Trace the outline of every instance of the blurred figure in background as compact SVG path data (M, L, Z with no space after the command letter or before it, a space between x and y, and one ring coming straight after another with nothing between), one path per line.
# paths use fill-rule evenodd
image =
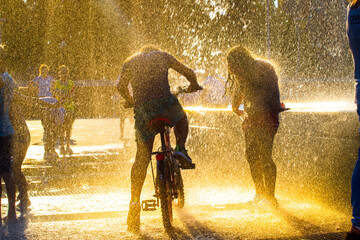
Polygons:
M17 198L20 201L18 206L23 214L31 204L28 195L28 184L24 175L21 170L22 165L25 159L28 148L30 144L30 132L23 116L21 108L17 102L16 104L14 100L11 105L10 112L10 120L15 132L13 136L12 143L13 172L19 194Z
M72 127L75 120L75 105L74 101L75 91L75 83L69 79L69 68L65 65L61 65L58 72L59 80L55 81L52 87L52 90L55 97L61 104L65 111L64 124L60 131L60 154L63 155L67 154L71 155L73 152L71 148L70 149ZM66 149L65 150L64 143L65 138Z
M39 114L40 118L44 131L43 137L44 147L44 159L50 161L54 161L59 157L55 150L55 147L58 135L58 131L56 125L56 109L40 109ZM36 92L37 96L42 100L49 103L55 103L57 100L52 96L51 87L55 81L49 74L49 67L45 64L41 64L39 68L39 76L37 77L30 83L29 88Z
M51 86L55 80L49 75L49 67L45 64L41 64L39 68L39 76L33 79L29 86L30 88L35 89L39 98L44 97L52 97L51 88Z
M227 56L228 68L228 89L230 93L233 112L239 116L244 117L243 128L245 135L245 152L246 158L249 164L252 177L255 187L255 197L254 202L258 203L262 202L271 204L271 206L277 207L278 203L275 197L276 170L276 166L272 158L273 141L279 126L279 113L287 109L284 106L280 101L280 96L278 84L278 78L274 68L270 63L260 60L254 59L251 52L240 45L233 48L229 51ZM244 110L238 109L243 102Z
M27 209L31 204L30 200L28 196L28 184L24 175L21 170L22 165L25 159L28 148L30 144L30 133L23 114L22 107L30 108L30 107L35 105L36 108L42 108L42 110L50 111L54 108L58 108L57 104L52 104L37 98L32 98L21 94L14 90L13 95L13 101L12 101L9 113L10 120L15 132L12 139L12 148L13 172L15 180L19 193L17 200L19 200L19 208L21 213L23 214L27 212Z
M17 221L15 209L15 194L16 190L12 164L11 158L12 150L12 139L15 132L13 127L10 121L9 114L10 109L13 96L14 83L13 80L6 70L6 53L3 47L0 47L0 178L4 179L8 200L8 217L7 215L8 222L12 223ZM1 207L0 210L0 226L2 222L1 217ZM0 194L1 196L2 188L0 184Z
M202 90L200 94L200 101L203 106L210 107L226 107L228 106L230 102L229 98L225 95L225 88L226 80L221 76L214 71L212 70L207 72L207 76L206 77L202 83L204 90Z
M357 105L357 113L360 119L360 18L359 20L360 12L360 0L352 0L348 6L347 11L347 23L346 21L347 34L351 51L352 52L355 66L355 71L354 75L356 86L356 97L355 102ZM351 183L351 203L353 208L352 217L352 227L346 238L347 240L356 239L360 239L360 147L358 153L358 158L354 167L353 172Z

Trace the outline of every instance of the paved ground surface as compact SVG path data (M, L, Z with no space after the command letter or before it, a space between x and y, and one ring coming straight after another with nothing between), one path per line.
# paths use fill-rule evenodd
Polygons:
M130 170L135 150L132 144L125 146L119 139L118 119L80 119L75 122L73 136L72 135L74 155L55 163L43 161L42 129L39 121L28 121L32 136L32 142L23 169L30 183L31 209L28 215L16 224L3 226L0 230L1 239L343 239L345 233L350 227L350 213L337 211L314 201L302 200L295 200L281 192L277 193L280 208L276 210L264 204L255 205L247 202L253 198L253 191L238 185L220 185L210 186L196 183L199 173L184 172L184 177L186 192L186 209L176 211L174 221L175 228L173 234L167 235L163 229L160 210L152 212L141 212L141 232L138 236L126 232L126 217L129 198ZM144 185L143 199L151 198L152 192L150 177L149 175ZM2 199L2 213L6 212L6 199ZM130 123L127 122L127 135L132 136Z

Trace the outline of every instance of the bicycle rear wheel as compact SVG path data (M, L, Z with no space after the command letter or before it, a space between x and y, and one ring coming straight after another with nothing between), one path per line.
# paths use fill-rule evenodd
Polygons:
M159 181L159 193L161 209L163 222L164 227L166 231L171 231L172 229L173 214L172 201L173 200L171 188L170 176L165 165L165 161L159 161L158 164L158 173L160 173L158 181Z
M180 170L179 169L177 176L177 188L178 196L176 200L175 202L174 200L174 205L178 208L182 209L184 207L185 201L184 186L183 181Z

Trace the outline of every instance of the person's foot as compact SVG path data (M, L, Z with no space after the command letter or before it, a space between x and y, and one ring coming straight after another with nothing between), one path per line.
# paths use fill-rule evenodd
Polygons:
M360 230L354 226L353 225L351 229L349 233L348 231L346 238L345 236L345 240L360 240Z
M44 154L44 158L43 156L44 160L49 161L53 160L52 159L52 154L49 152L45 152Z
M186 149L184 148L186 147L180 148L177 146L174 154L176 159L177 158L178 160L181 168L189 168L193 166L192 160L188 154Z
M344 240L360 240L360 235L358 234L353 233L349 232L348 232Z
M260 202L264 199L264 196L257 193L256 193L252 201L251 199L248 203L254 204L258 204Z
M275 196L268 196L259 194L255 194L254 200L250 202L267 208L269 207L272 208L278 208L279 206L279 205Z
M69 147L66 148L66 153L70 155L74 154L73 153L73 150Z
M59 158L59 154L54 150L50 151L50 154L52 154L52 158L55 160L57 160Z
M17 223L17 220L16 213L11 213L13 214L9 214L3 218L3 222L7 224L12 224Z
M130 204L129 210L127 218L127 226L128 224L127 230L128 232L137 233L140 231L140 214L141 208L139 203L135 202L134 202Z
M28 209L31 205L31 202L29 198L25 198L27 199L21 199L19 204L17 206L19 209L21 214L26 214L28 210Z
M60 156L56 153L58 152L52 151L48 151L50 152L45 152L44 156L44 160L51 162L56 161L59 157Z

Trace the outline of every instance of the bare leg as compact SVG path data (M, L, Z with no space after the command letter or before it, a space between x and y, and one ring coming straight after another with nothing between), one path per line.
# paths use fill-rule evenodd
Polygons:
M17 150L13 152L13 172L15 180L19 193L20 205L20 209L22 210L26 210L26 208L30 205L30 201L28 195L28 184L24 175L22 171L21 170L22 165L26 155L27 150L29 145L24 143L22 144L18 144L13 147Z
M131 199L127 219L128 231L134 232L138 232L140 229L140 209L141 211L140 202L140 197L142 188L146 175L147 168L149 163L151 159L151 153L153 145L154 138L144 142L137 141L137 151L135 161L132 167L131 172Z
M143 142L138 141L137 144L137 151L135 161L132 167L131 172L131 202L138 202L140 198L142 188L146 175L147 168L149 163L151 159L151 153L153 145L154 139L154 138L150 139L150 140Z
M66 114L65 124L65 128L66 146L66 150L68 154L72 154L72 151L70 147L71 135L73 123L74 123L75 119L73 116L73 113L68 113L70 114Z
M119 121L120 133L120 140L123 141L124 141L124 133L125 119L123 111L119 117Z
M5 184L6 189L8 198L8 221L11 222L15 222L17 221L15 207L15 198L16 190L14 177L12 173L3 173L3 177Z
M245 150L246 160L248 161L252 178L254 183L255 189L257 195L265 196L267 194L264 179L264 166L261 158L260 157L260 153L261 149L260 148L261 144L259 141L258 135L258 131L253 129L245 129L245 145L246 149Z
M179 148L181 149L185 147L186 140L188 135L189 127L188 120L186 114L185 114L181 120L174 126L174 131L176 139L176 143Z
M60 148L60 153L61 155L65 155L64 138L65 140L65 131L64 126L60 126L59 132Z

